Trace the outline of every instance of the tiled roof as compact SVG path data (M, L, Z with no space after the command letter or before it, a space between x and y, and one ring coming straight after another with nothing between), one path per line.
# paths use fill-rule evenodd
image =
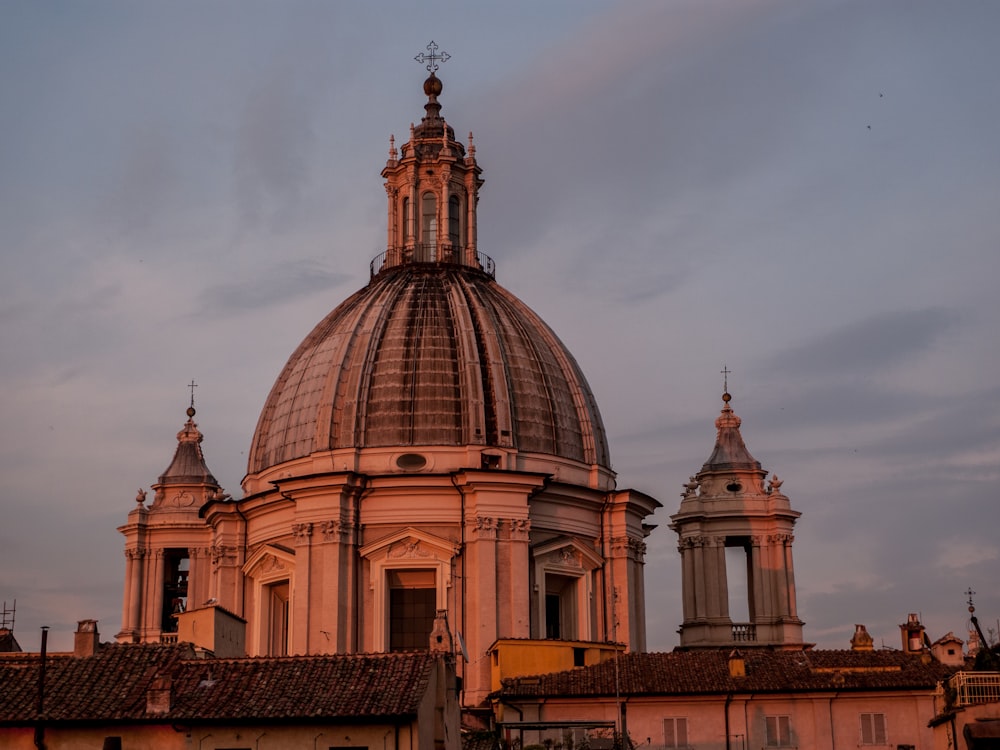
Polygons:
M920 657L893 651L786 651L748 650L742 653L746 670L746 677L731 677L728 664L729 652L722 650L626 654L596 665L552 674L506 680L498 694L504 698L609 696L617 693L627 696L718 694L733 692L782 692L911 689L930 689L954 670L933 660L925 664Z
M245 719L318 719L363 720L415 717L438 657L427 652L401 654L347 655L242 659L195 659L188 646L111 645L103 647L92 657L55 656L47 661L45 711L48 721L146 721L151 719L194 721L239 721ZM34 655L0 661L0 724L19 724L34 721L39 658ZM169 678L171 702L168 713L147 714L147 696L155 678Z
M94 719L109 720L129 718L143 715L146 707L146 688L158 672L168 672L193 653L187 645L148 645L140 646L106 645L91 657L75 657L69 654L50 655L46 662L45 699L45 715L52 720ZM38 654L25 655L0 661L0 723L14 723L30 721L36 717L38 675L40 659Z

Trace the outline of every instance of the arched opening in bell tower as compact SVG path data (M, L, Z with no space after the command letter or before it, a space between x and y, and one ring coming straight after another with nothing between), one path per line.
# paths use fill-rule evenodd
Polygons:
M187 607L189 571L189 559L188 550L184 548L169 548L164 551L164 573L161 620L160 627L161 632L177 632L177 620L173 615L186 611Z
M733 623L750 623L753 619L752 592L752 575L749 537L727 537L725 550L726 564L726 577L728 592L728 609L730 618Z

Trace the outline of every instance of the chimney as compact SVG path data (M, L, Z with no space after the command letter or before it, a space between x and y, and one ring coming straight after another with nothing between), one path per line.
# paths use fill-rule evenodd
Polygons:
M729 673L732 678L746 677L746 666L744 657L739 650L734 650L729 654L728 663Z
M850 642L851 650L857 652L868 652L873 651L873 638L867 631L865 625L861 624L855 624L856 630Z
M171 708L171 692L172 682L170 677L166 675L160 675L153 679L147 692L146 713L153 715L163 715L168 714Z
M90 619L78 621L78 628L74 635L74 656L79 657L84 657L93 656L96 652L99 646L99 634L96 620Z
M924 627L921 623L919 617L916 613L909 613L907 623L900 625L902 641L903 652L912 654L924 652L925 648L925 636Z
M454 650L452 639L448 625L446 609L437 609L435 618L430 636L430 651L433 653L439 653L452 654Z

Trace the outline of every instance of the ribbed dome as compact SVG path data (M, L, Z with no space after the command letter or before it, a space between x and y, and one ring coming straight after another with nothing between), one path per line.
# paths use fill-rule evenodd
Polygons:
M383 269L369 284L342 303L317 326L294 352L274 385L261 414L251 448L248 470L251 474L321 451L349 448L484 445L555 456L601 467L610 467L606 436L596 403L576 361L548 326L527 306L478 268L441 263L411 263Z

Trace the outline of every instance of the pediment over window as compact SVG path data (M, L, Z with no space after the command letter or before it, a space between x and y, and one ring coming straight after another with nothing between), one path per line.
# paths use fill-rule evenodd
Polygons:
M561 537L534 547L533 556L536 564L540 564L551 570L561 569L570 572L590 571L601 567L605 560L591 547L582 543L577 539L566 537Z
M428 562L437 561L449 561L461 550L458 543L409 527L394 534L366 545L360 549L360 554L369 560L394 561L412 560L417 562L424 560Z
M294 553L275 545L264 545L253 553L247 560L242 569L245 576L256 579L278 577L286 577L294 571L296 559Z

